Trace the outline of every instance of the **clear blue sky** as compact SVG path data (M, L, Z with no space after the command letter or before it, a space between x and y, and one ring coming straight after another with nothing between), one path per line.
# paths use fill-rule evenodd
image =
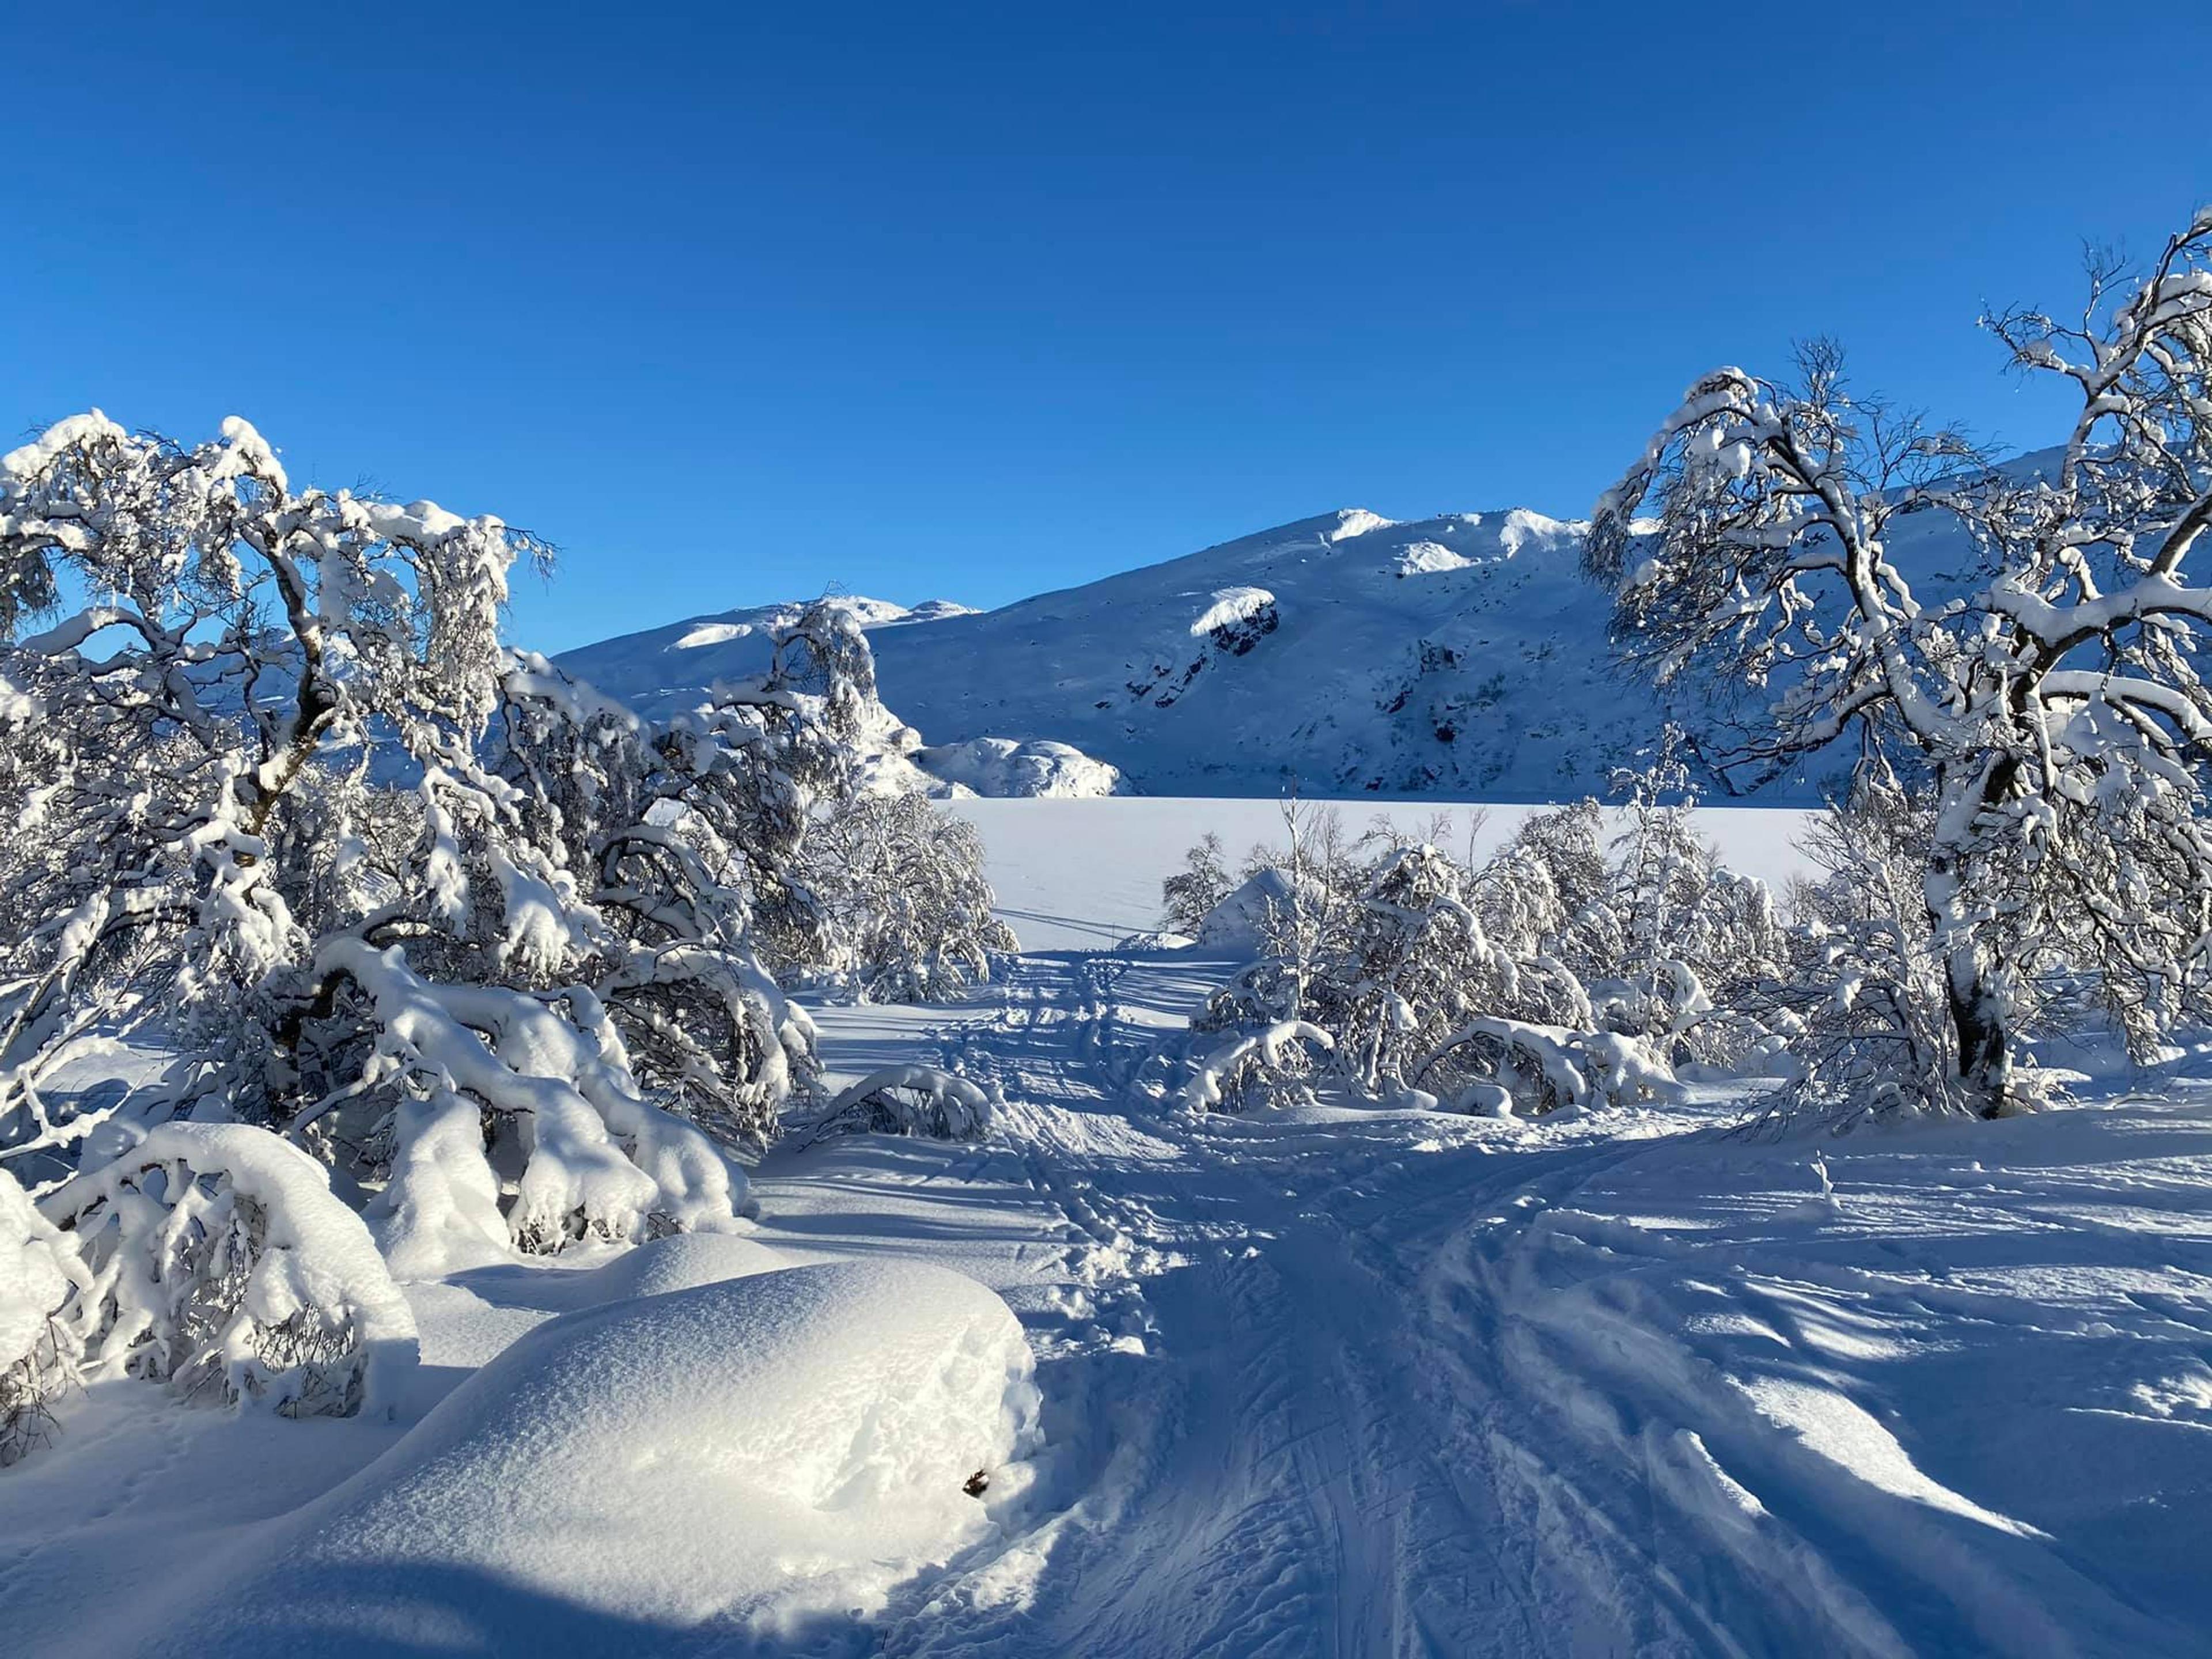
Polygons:
M1982 300L2069 299L2085 235L2146 250L2212 190L2212 7L1929 4L1896 5L698 6L39 7L11 20L0 79L10 131L7 254L0 261L0 433L89 406L190 439L242 412L282 447L295 475L498 512L562 544L561 578L518 598L518 634L550 649L699 612L823 589L994 605L1341 505L1402 517L1520 504L1580 514L1692 376L1721 361L1778 369L1794 336L1833 331L1853 347L1859 378L2026 447L2044 441L2055 405L2005 378L1972 321Z

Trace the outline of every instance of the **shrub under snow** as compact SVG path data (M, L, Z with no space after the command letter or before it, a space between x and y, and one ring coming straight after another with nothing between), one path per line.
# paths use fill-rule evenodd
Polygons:
M281 1525L261 1571L173 1621L177 1650L240 1656L297 1652L305 1631L343 1628L349 1643L380 1648L568 1649L601 1619L662 1631L718 1620L769 1641L807 1615L872 1611L893 1585L984 1536L990 1522L965 1483L983 1469L1000 1492L1036 1420L1031 1355L1019 1322L997 1296L972 1279L940 1267L880 1260L767 1272L568 1315L532 1331L459 1385L391 1455ZM467 1597L424 1595L425 1578L485 1587Z
M70 1319L70 1304L92 1291L92 1280L73 1239L41 1214L12 1176L0 1168L0 1468L14 1463L43 1438L51 1419L50 1403L78 1379L82 1340Z
M1665 1096L1682 1060L1731 1061L1760 1053L1767 1028L1708 994L1772 979L1785 939L1763 886L1723 870L1686 827L1686 808L1656 799L1674 780L1662 770L1637 779L1629 830L1607 847L1595 802L1539 815L1489 861L1472 869L1435 846L1384 829L1353 846L1327 817L1316 821L1293 808L1288 849L1255 854L1249 875L1212 904L1200 924L1201 941L1257 949L1258 959L1214 996L1196 1027L1230 1034L1186 1091L1194 1105L1305 1096L1326 1080L1367 1099L1429 1097L1463 1110L1540 1114L1571 1106ZM1200 847L1170 899L1190 903L1225 880L1217 848ZM1285 1033L1322 1034L1327 1043L1288 1045Z
M972 1081L927 1066L908 1064L881 1069L865 1077L839 1094L817 1123L811 1138L855 1133L917 1135L940 1139L976 1139L988 1133L994 1116L991 1096Z
M1249 1094L1278 1096L1296 1086L1292 1081L1310 1067L1303 1044L1326 1054L1334 1047L1328 1032L1302 1020L1285 1020L1257 1030L1241 1033L1219 1044L1200 1060L1182 1093L1183 1104L1195 1110L1231 1109Z
M245 1125L158 1124L120 1156L73 1177L40 1206L48 1219L67 1228L82 1270L66 1314L88 1374L131 1375L267 1406L286 1415L343 1415L388 1402L393 1383L416 1362L415 1319L361 1218L332 1194L322 1166L281 1138Z

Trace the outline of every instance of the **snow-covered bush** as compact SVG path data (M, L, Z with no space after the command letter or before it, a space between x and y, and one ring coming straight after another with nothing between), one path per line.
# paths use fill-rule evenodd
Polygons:
M1661 804L1656 785L1642 784L1626 830L1607 847L1597 805L1585 801L1533 816L1495 855L1472 870L1434 844L1380 827L1355 848L1338 836L1302 838L1294 818L1291 841L1208 914L1200 936L1251 946L1258 958L1215 994L1196 1027L1247 1037L1302 1021L1330 1039L1325 1060L1297 1053L1279 1079L1283 1090L1303 1094L1324 1075L1361 1097L1431 1096L1469 1109L1552 1110L1568 1104L1654 1097L1673 1086L1672 1066L1689 1060L1733 1065L1771 1043L1772 1033L1752 1007L1719 1005L1710 992L1767 985L1780 971L1786 935L1762 884L1728 872L1689 828L1687 803ZM1242 1094L1264 1096L1276 1076L1255 1066Z
M361 1218L331 1194L323 1168L279 1137L248 1126L173 1122L156 1126L125 1152L73 1177L41 1204L46 1218L70 1231L82 1267L68 1313L87 1372L131 1375L267 1406L285 1415L343 1415L386 1402L393 1382L416 1359L415 1320Z
M1594 908L1602 921L1585 917L1584 937L1600 932L1612 948L1609 963L1585 959L1582 968L1602 1027L1638 1039L1669 1060L1729 1066L1741 1064L1773 1035L1753 1011L1766 1000L1762 991L1782 976L1790 950L1786 932L1765 884L1727 870L1692 825L1696 794L1678 750L1680 734L1670 726L1650 765L1617 772L1614 784L1626 798L1623 826L1613 841L1604 897Z
M1194 938L1198 937L1210 913L1227 896L1234 884L1227 865L1223 842L1218 834L1208 832L1187 854L1184 868L1166 878L1162 885L1164 919L1166 929Z
M72 1237L42 1215L12 1176L0 1168L0 1468L11 1465L44 1440L52 1421L51 1404L78 1380L83 1340L71 1316L71 1304L91 1291L92 1280Z
M1890 757L1929 812L1918 873L1952 1030L1942 1098L1984 1117L2035 1103L2036 1089L2014 1073L2021 1042L2038 1028L2039 981L2052 972L2092 978L2134 1048L2146 1049L2202 999L2201 945L2212 924L2212 832L2203 781L2212 699L2202 677L2201 629L2212 621L2212 592L2194 582L2188 561L2212 521L2212 210L2174 236L2140 280L2100 258L2078 320L2022 309L1985 319L2019 369L2064 382L2081 401L2063 444L2036 465L1999 467L1968 442L1850 392L1832 345L1807 348L1792 385L1724 368L1700 380L1595 512L1585 567L1614 592L1615 637L1661 682L1692 672L1777 693L1765 717L1733 752L1706 754L1725 774L1757 778L1850 736ZM1923 512L1962 529L1975 553L1963 572L1908 569L1891 545Z
M1790 970L1777 988L1780 1012L1795 1018L1790 1049L1798 1072L1769 1103L1771 1111L1847 1128L1863 1118L1965 1111L1941 950L1922 890L1934 810L1881 768L1864 774L1849 800L1814 822L1799 843L1820 874L1796 881L1789 896L1792 928Z
M939 1139L978 1139L988 1133L994 1115L991 1095L971 1080L923 1065L902 1065L873 1072L839 1094L816 1123L811 1139L856 1132L918 1136Z
M657 732L498 639L509 568L546 550L497 520L293 486L270 447L241 420L195 447L129 434L96 413L71 419L0 460L0 623L70 607L52 627L0 647L0 794L23 830L0 853L0 1146L37 1152L46 1180L66 1173L98 1119L48 1095L52 1078L87 1047L154 1030L175 1061L131 1100L140 1123L208 1110L272 1126L331 1156L362 1154L364 1180L422 1162L410 1137L431 1128L460 1188L512 1193L512 1237L526 1249L730 1220L744 1188L712 1138L760 1138L811 1068L811 1033L753 957L752 918L787 896L764 877L805 811L786 787L836 766L836 728L785 716ZM487 1115L484 1137L453 1133L459 1100Z
M990 978L992 956L1018 948L1013 932L994 913L995 897L983 871L983 847L979 832L965 820L946 817L921 795L860 795L839 803L814 824L799 862L800 875L824 914L827 948L812 967L866 1001L949 1001Z
M1516 1107L1523 1115L1538 1115L1586 1103L1593 1097L1592 1079L1578 1048L1585 1035L1560 1027L1485 1016L1473 1021L1429 1051L1412 1070L1410 1086L1434 1097L1449 1109L1484 1115L1511 1115Z
M1314 1054L1327 1054L1335 1048L1328 1032L1306 1021L1291 1019L1237 1033L1217 1044L1195 1061L1195 1070L1182 1089L1182 1104L1194 1110L1236 1110L1249 1099L1276 1105L1310 1097L1305 1083L1311 1074Z

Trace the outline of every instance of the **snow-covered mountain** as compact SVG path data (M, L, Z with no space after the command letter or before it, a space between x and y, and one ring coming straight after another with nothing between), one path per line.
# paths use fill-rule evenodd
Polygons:
M1531 800L1605 792L1611 772L1650 744L1670 715L1697 727L1706 711L1668 702L1616 670L1606 640L1607 600L1577 568L1582 525L1518 509L1396 522L1357 509L1301 520L1184 556L981 613L937 602L910 611L872 599L849 601L869 629L885 702L938 745L991 737L1064 743L1119 768L1136 790L1150 793L1275 795L1291 780L1313 794L1371 793ZM684 703L713 681L760 671L777 606L699 617L567 653L562 665L616 695L656 712ZM1767 800L1809 799L1814 787L1801 777L1768 788Z

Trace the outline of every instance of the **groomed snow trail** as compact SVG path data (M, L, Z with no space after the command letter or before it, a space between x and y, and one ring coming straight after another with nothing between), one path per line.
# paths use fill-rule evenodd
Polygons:
M1034 1486L1000 1504L1001 1539L912 1591L879 1632L890 1654L1441 1655L2209 1651L2203 1630L2032 1523L1984 1508L1922 1472L1892 1405L1852 1403L1856 1381L1781 1328L1779 1285L1763 1305L1788 1363L1701 1346L1696 1297L1710 1289L1723 1334L1759 1312L1746 1242L1718 1234L1705 1263L1666 1229L1602 1218L1645 1171L1670 1195L1684 1163L1798 1178L1804 1160L1717 1139L1717 1109L1616 1114L1553 1128L1382 1111L1195 1118L1166 1104L1188 1016L1224 965L1183 957L1026 957L1012 981L919 1034L920 1057L999 1085L1007 1109L989 1148L900 1152L944 1170L897 1176L903 1204L933 1185L950 1206L881 1226L966 1259L1022 1312L1039 1355L1048 1445ZM794 1201L850 1249L876 1229L794 1159L763 1181L768 1236ZM1830 1219L1804 1193L1730 1194L1743 1214L1811 1235ZM2211 1303L2166 1335L2185 1346L2212 1333ZM1870 1288L1878 1276L1843 1265L1836 1281Z

